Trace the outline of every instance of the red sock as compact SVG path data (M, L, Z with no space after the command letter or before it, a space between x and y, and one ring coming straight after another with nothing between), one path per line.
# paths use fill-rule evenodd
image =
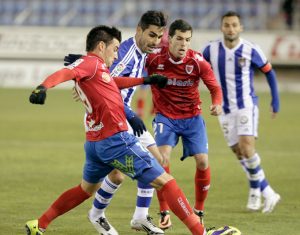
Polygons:
M82 189L80 185L77 186L66 191L62 194L59 197L44 213L39 219L38 222L39 228L46 229L49 224L57 217L69 211L77 206L87 199L91 196Z
M192 233L194 235L203 235L205 231L205 230L202 224L200 224L199 218L195 215L184 194L178 186L174 178L166 183L160 191L161 191L168 204L172 211L187 227Z
M167 202L164 197L161 191L157 191L157 195L159 202L160 207L160 211L170 210L169 206L168 206ZM170 169L169 166L164 166L166 167L163 167L167 173L170 173Z
M137 101L137 112L138 116L143 117L144 112L144 108L145 104L144 99L139 98Z
M210 169L208 166L208 168L204 170L196 169L195 180L195 201L196 199L195 205L195 209L204 211L204 201L206 200L208 192L210 185Z

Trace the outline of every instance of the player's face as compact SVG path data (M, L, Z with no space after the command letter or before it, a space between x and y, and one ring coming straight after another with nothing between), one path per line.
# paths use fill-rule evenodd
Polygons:
M105 45L104 52L104 58L105 64L109 67L113 64L114 60L118 58L118 53L117 53L119 48L120 42L118 40L114 38L111 43L109 43L106 47Z
M234 16L229 16L231 17L225 17L222 21L221 31L223 32L225 42L226 41L230 41L231 42L236 41L239 39L239 35L241 31L242 33L242 26L238 17Z
M176 30L175 33L176 34L172 37L169 36L169 50L172 55L176 58L180 59L185 57L188 49L190 48L191 40L192 36L192 32L191 31L181 32L180 30Z
M137 45L142 52L145 53L152 53L155 48L158 47L158 46L161 41L163 35L164 29L164 27L159 27L154 25L150 25L148 28L143 31L141 27L138 26L137 28L136 39Z

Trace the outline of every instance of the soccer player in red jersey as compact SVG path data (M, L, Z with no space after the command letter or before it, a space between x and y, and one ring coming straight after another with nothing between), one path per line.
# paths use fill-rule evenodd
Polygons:
M164 159L164 167L166 172L170 172L169 165L172 148L176 146L180 137L182 138L183 148L183 153L182 160L189 156L193 156L196 162L195 176L194 180L195 188L195 199L194 212L200 217L200 221L203 223L204 202L207 196L210 185L210 170L208 162L208 144L205 124L201 114L202 111L199 90L199 83L201 79L209 90L211 95L212 103L210 110L211 115L217 116L221 113L222 93L221 89L216 80L210 65L203 57L200 53L194 51L189 48L192 36L192 28L190 24L183 20L179 19L174 21L169 28L169 46L161 48L157 53L149 54L146 63L146 67L149 74L155 74L159 73L168 77L168 82L166 87L158 90L156 86L151 86L153 98L154 108L156 115L153 122L154 134L157 145ZM158 195L160 203L161 223L166 222L169 217L169 205L167 199L159 190Z
M172 176L165 172L157 161L137 140L135 136L128 133L123 101L119 89L141 84L156 84L161 87L165 86L166 78L160 75L154 75L144 78L124 78L112 78L109 73L109 67L117 56L117 52L121 39L121 32L115 28L104 26L97 26L88 33L86 43L87 55L69 67L58 71L47 77L45 81L34 90L30 96L30 102L36 104L44 104L47 90L65 81L74 80L75 86L86 109L86 135L85 150L86 158L83 171L83 176L81 184L70 189L61 194L39 219L26 222L27 235L42 235L50 223L57 217L71 210L89 198L99 187L101 180L114 169L118 169L130 177L146 184L150 184L163 195L171 209L194 235L202 235L206 233L204 228L197 219L185 196Z

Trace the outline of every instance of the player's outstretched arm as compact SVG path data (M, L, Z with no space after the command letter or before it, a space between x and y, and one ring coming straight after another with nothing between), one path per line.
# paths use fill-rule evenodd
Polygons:
M119 89L122 89L131 87L144 84L152 84L150 85L157 84L160 88L164 88L166 86L168 79L168 78L162 75L156 74L154 74L147 77L141 78L122 77L114 77L114 80L117 85Z
M73 72L71 70L67 69L62 69L52 74L46 78L42 84L40 84L35 90L34 89L30 95L29 100L32 104L39 104L43 105L45 102L46 97L46 93L47 89L51 88L63 82L71 80L75 78L75 76Z
M156 84L159 88L163 88L167 85L168 81L168 78L166 76L158 74L152 74L152 75L145 77L144 78L144 84L149 84L151 85Z

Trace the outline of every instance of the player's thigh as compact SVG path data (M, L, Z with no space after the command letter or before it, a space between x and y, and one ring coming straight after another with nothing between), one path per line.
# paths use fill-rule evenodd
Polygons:
M184 151L184 155L191 156L193 156L197 154L207 154L208 152L208 141L205 122L202 116L200 115L189 119L183 120L183 122L187 122L182 125L183 128L181 133Z
M258 131L257 133L258 123L258 115L259 115L257 106L252 106L254 107L250 107L238 110L236 119L237 133L238 136L252 136L257 137Z
M99 159L95 151L95 146L96 142L91 142L87 141L85 144L85 151L86 157L83 169L83 179L89 183L90 183L94 184L102 181L104 177L110 173L113 169L112 167L106 164L100 160Z
M141 182L145 183L149 183L164 172L163 168L160 165L157 161L149 152L149 151L140 144L135 136L132 135L127 132L121 132L103 141L98 145L96 150L99 157L107 164L114 168L119 170L128 176L134 179L141 179ZM145 174L145 172L151 172L151 174Z
M233 146L237 144L239 140L236 123L237 118L237 114L236 112L234 113L226 114L222 114L218 116L218 119L224 136L228 146Z
M172 120L165 117L163 115L157 114L153 121L152 126L153 124L153 129L154 133L155 141L158 147L159 146L168 145L174 147L178 142L179 137L176 131L177 128L175 123Z

